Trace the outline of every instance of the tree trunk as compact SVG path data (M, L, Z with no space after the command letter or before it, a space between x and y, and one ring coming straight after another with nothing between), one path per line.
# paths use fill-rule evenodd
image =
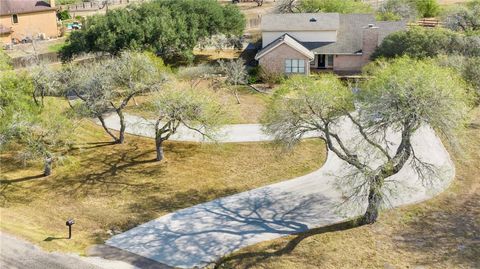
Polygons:
M118 117L119 115L120 122L119 139L117 141L118 144L122 144L124 142L125 130L126 129L124 117L122 110L118 109L117 111Z
M379 213L380 206L382 201L382 197L381 188L383 184L383 180L384 179L379 176L375 176L370 186L368 197L368 205L365 213L362 219L362 223L365 224L371 224L375 223L378 217Z
M236 97L237 104L240 104L240 101L236 87L235 85L234 93L235 99Z
M156 140L156 160L158 161L162 161L164 159L163 142L163 141Z
M113 138L116 143L118 143L118 139L119 140L108 128L105 123L103 116L97 116L97 117L101 123L102 126L107 133L108 134Z
M45 157L44 162L44 176L48 176L51 175L52 165L52 158L50 156L46 156L48 157Z

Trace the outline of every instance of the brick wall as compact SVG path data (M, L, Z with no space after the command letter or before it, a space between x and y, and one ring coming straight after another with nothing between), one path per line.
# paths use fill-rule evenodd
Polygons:
M310 69L309 58L295 50L286 44L282 44L265 55L259 59L259 64L267 71L280 74L284 74L285 68L285 59L296 59L305 60L305 71L307 75L310 73Z

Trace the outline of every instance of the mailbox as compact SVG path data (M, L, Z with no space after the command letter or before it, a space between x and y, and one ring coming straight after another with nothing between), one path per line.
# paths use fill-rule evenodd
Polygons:
M69 228L69 234L68 239L71 239L72 233L72 225L76 223L75 222L73 219L68 219L66 222L66 226L70 227Z

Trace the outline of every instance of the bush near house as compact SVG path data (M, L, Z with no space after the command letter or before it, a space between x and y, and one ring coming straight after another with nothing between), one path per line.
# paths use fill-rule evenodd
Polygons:
M458 54L468 56L480 56L480 36L468 36L445 29L439 28L431 29L416 27L408 30L393 33L386 37L373 54L371 58L376 59L381 57L388 58L392 58L405 55L416 58L434 57L443 54Z
M169 63L181 61L191 62L193 58L193 48L197 45L198 41L217 34L223 34L227 36L241 35L245 26L245 17L235 5L222 5L213 0L198 1L190 0L168 0L149 2L123 9L110 10L106 15L100 15L89 17L86 21L82 30L73 32L67 41L66 45L60 52L63 61L67 61L79 54L93 52L105 52L115 55L125 49L153 51Z

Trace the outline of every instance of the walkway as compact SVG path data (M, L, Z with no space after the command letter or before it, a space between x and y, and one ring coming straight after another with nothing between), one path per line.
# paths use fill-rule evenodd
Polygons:
M348 166L333 153L329 153L325 165L320 169L307 175L264 187L226 197L177 211L146 223L109 239L106 244L155 260L161 263L176 267L188 268L205 266L225 255L249 245L314 228L336 223L358 215L365 210L366 203L362 203L356 207L340 207L343 183L339 181L345 178L349 171ZM439 168L440 172L436 181L425 188L411 166L405 167L396 175L390 178L386 188L395 186L393 195L388 196L390 207L418 202L430 198L448 186L454 176L454 166L440 140L430 128L425 127L416 132L412 140L417 156ZM262 133L259 124L225 126L220 142L239 142L272 140ZM152 136L153 128L147 121L128 115L127 132L139 135ZM348 145L358 146L355 129L349 121L345 120L337 127L341 137L350 141ZM360 157L374 164L378 157L373 149L363 145L364 150ZM201 137L196 136L183 128L181 133L175 136L175 140L200 141ZM399 136L390 132L386 138L393 143L398 143ZM116 130L115 117L109 117L106 124Z

